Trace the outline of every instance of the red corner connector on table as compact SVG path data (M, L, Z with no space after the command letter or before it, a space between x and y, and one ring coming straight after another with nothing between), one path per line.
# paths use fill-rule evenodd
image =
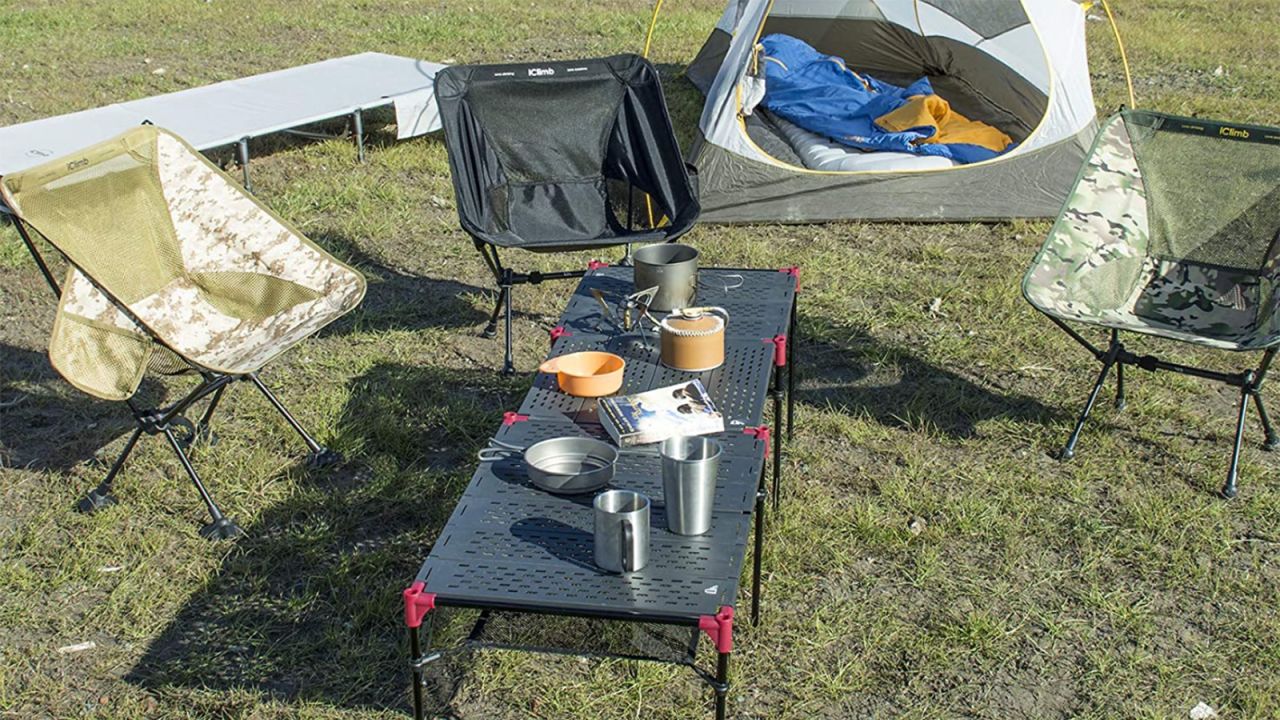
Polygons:
M765 445L765 457L768 458L770 454L770 448L771 432L768 426L763 425L758 427L747 427L743 429L743 433L763 441Z
M562 337L571 336L573 333L562 325L557 325L549 331L551 345L554 347L556 341Z
M702 616L699 620L699 629L707 634L719 653L731 653L733 644L733 630L734 608L725 605L715 616Z
M786 365L787 361L787 348L788 336L785 334L780 334L770 338L763 338L761 343L770 343L775 346L774 355L774 362L776 367L782 367Z
M588 262L588 270L591 271L609 267L610 263L594 259Z
M513 411L508 411L504 413L502 424L504 427L514 425L515 423L528 421L530 416Z
M425 592L425 584L420 581L416 581L403 591L405 625L410 628L416 628L420 627L425 616L436 607L435 602L436 594Z
M796 292L799 292L801 288L800 283L800 266L791 266L789 267L779 269L779 273L784 273L790 275L794 278Z

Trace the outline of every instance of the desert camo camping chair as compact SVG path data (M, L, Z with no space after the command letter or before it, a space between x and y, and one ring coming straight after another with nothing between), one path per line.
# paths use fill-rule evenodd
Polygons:
M208 538L237 535L238 527L218 509L189 460L187 450L194 441L209 437L209 423L228 385L241 380L254 384L307 443L311 465L331 464L340 458L311 437L257 376L260 367L356 306L364 295L363 276L334 259L260 204L179 137L153 126L142 126L77 153L0 179L0 195L29 250L60 300L48 351L53 366L73 385L92 396L129 403L137 425L103 482L80 503L80 510L91 511L114 503L111 484L143 433L165 437L208 508L212 520L201 532ZM144 409L133 398L148 369L169 372L182 367L199 376L198 385L179 401L161 408ZM61 288L32 238L41 235L70 265ZM203 400L209 401L197 423L185 415Z
M1061 456L1071 458L1086 420L1112 367L1116 368L1117 408L1124 407L1124 367L1131 364L1150 371L1167 370L1226 383L1240 390L1234 445L1223 495L1235 496L1242 438L1250 400L1257 408L1268 451L1280 445L1260 395L1280 338L1280 130L1177 117L1146 111L1125 111L1109 119L1101 129L1075 187L1022 284L1025 297L1099 360L1103 367ZM1130 331L1228 351L1262 351L1259 364L1238 373L1225 373L1132 353L1122 344L1120 332ZM1110 329L1110 341L1104 349L1093 345L1067 323L1078 322Z
M448 67L436 77L435 90L442 117L461 227L469 234L498 283L498 298L484 336L494 337L499 316L505 311L505 372L512 372L512 286L582 276L584 271L517 273L500 260L499 249L517 248L535 252L569 251L673 240L690 229L701 211L668 116L658 73L649 62L632 54L599 59L525 64Z

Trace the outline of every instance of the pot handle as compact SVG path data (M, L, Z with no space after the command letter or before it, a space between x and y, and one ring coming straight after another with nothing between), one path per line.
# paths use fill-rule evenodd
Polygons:
M496 440L490 440L491 443L497 446L483 448L477 452L477 457L480 462L488 462L501 460L523 452L523 448Z
M622 522L621 562L621 566L624 573L629 573L634 571L636 562L636 552L634 546L634 529L629 519L623 519Z
M543 362L539 367L540 372L551 374L557 374L559 371L559 357L555 358L550 358Z

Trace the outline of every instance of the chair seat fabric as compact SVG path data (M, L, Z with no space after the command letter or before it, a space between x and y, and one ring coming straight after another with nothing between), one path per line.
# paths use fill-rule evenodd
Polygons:
M1177 224L1162 214L1174 215L1177 203L1209 203L1209 198L1172 196L1154 180L1160 157L1148 161L1135 147L1135 135L1142 133L1147 144L1156 133L1166 132L1162 117L1142 112L1133 119L1134 130L1126 124L1126 113L1111 118L1103 127L1072 194L1023 281L1023 294L1033 306L1058 319L1148 334L1220 349L1240 351L1264 349L1280 343L1279 293L1275 293L1280 262L1273 246L1265 251L1258 266L1236 267L1197 259L1209 246L1221 253L1234 227L1230 222L1218 222L1223 237L1196 243L1195 251L1178 256L1164 248L1171 243L1153 236ZM1265 195L1236 217L1256 221L1268 213ZM1269 231L1280 234L1280 226Z
M124 399L134 394L158 342L197 367L226 374L252 373L292 346L351 310L363 297L366 283L360 274L332 257L259 203L176 135L145 125L75 156L3 178L6 202L71 261L50 344L50 359L62 375L85 392L109 399ZM95 232L95 228L133 220L137 236ZM66 207L64 200L82 200L80 207Z

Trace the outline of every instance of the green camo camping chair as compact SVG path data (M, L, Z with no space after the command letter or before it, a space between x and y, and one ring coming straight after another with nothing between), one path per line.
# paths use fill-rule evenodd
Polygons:
M153 126L143 126L72 155L0 179L0 193L22 237L60 301L49 346L50 362L73 385L92 396L128 402L138 424L103 482L79 504L87 512L115 502L110 493L113 480L143 433L164 435L207 506L213 521L201 532L207 537L228 537L239 532L234 523L222 515L190 463L186 450L192 442L209 436L208 424L228 384L241 379L253 383L308 444L311 464L335 463L339 456L317 444L258 378L257 371L284 351L354 308L364 296L363 276L334 259L264 207L177 136ZM144 410L132 400L147 370L190 370L202 378L196 388L172 406ZM61 289L34 243L29 228L45 238L70 265ZM191 423L183 414L204 399L210 400L199 422Z
M1117 368L1117 407L1124 407L1124 365L1135 365L1147 370L1168 370L1227 383L1241 390L1233 453L1223 495L1234 497L1244 425L1250 398L1258 409L1268 451L1280 445L1262 402L1261 387L1280 338L1280 130L1177 117L1146 111L1125 111L1109 119L1101 129L1075 187L1022 284L1025 298L1096 356L1103 366L1078 422L1061 456L1071 458L1084 424L1111 369ZM1120 342L1120 331L1130 331L1231 351L1263 351L1259 366L1233 375L1132 354ZM1066 324L1069 320L1111 329L1107 349L1097 348Z

